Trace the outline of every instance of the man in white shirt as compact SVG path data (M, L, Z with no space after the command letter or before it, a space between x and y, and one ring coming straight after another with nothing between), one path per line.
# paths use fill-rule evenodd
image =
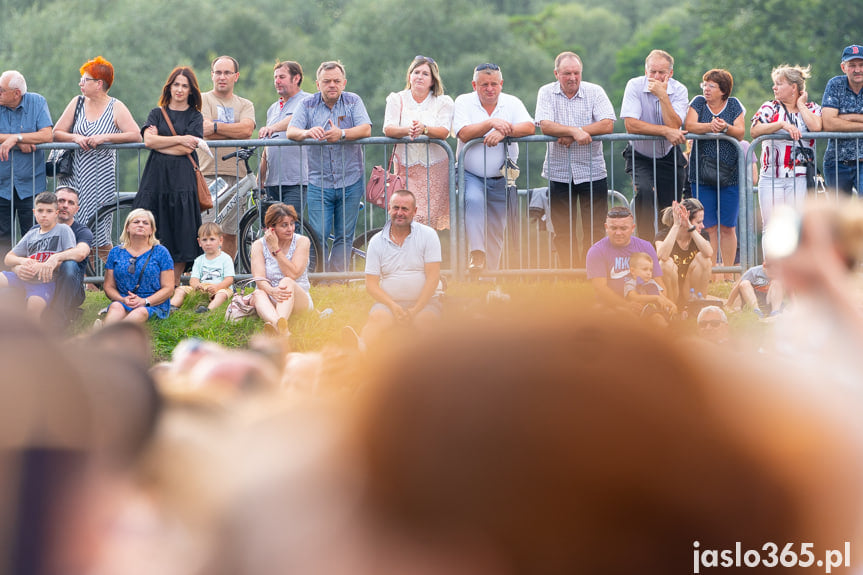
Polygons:
M507 182L501 171L507 159L517 161L519 146L515 143L503 144L504 139L527 136L535 133L535 125L524 105L517 97L502 93L503 77L498 65L487 63L475 67L472 84L474 91L460 96L455 100L453 130L458 139L457 157L466 142L476 138L483 138L483 145L475 145L468 149L464 158L465 191L464 189L466 234L470 256L470 269L474 271L499 269L506 225L507 205Z
M417 211L416 200L412 192L405 190L398 190L392 193L389 203L389 220L382 230L370 240L366 258L366 290L376 301L370 312L368 321L362 331L362 344L373 345L388 330L397 325L423 327L438 320L441 312L441 304L436 294L440 285L441 243L434 229L413 220ZM356 333L348 325L344 332L346 342L352 347L358 343Z
M620 115L624 120L627 133L660 136L666 140L633 140L624 152L627 173L632 174L635 193L635 211L638 237L653 242L657 227L659 212L681 198L685 181L685 159L679 145L685 142L685 133L683 126L689 103L688 92L685 86L672 78L674 61L671 55L661 50L653 50L647 57L645 63L645 75L630 80L626 86Z

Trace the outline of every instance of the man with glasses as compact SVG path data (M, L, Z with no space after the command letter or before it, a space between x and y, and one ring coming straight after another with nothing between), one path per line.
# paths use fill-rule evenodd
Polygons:
M823 130L829 132L863 132L863 46L851 45L844 49L840 65L844 75L834 77L828 81L822 100L822 122ZM852 139L839 140L829 139L824 158L823 170L826 185L850 195L854 186L861 194L861 175L863 175L863 139Z
M20 72L11 70L0 74L0 245L4 252L10 248L15 217L17 213L20 235L24 235L33 223L33 196L46 190L45 156L43 151L34 149L36 144L51 142L53 137L52 129L53 124L45 98L35 93L28 93L25 79Z
M592 136L611 133L616 118L613 106L602 87L582 80L582 61L574 52L562 52L555 60L554 74L557 80L540 88L537 99L535 119L543 134L559 138L548 144L542 175L549 180L549 197L555 245L560 267L567 268L584 266L583 246L591 245L605 235L603 224L607 210L608 183L602 143L593 141ZM583 241L576 247L576 222L580 208Z
M253 102L234 94L234 87L239 78L239 65L236 59L229 56L219 56L212 62L211 69L214 90L202 93L202 106L201 110L204 120L204 139L209 140L239 140L251 138L255 127L255 112ZM205 154L199 154L201 171L210 185L217 176L224 180L229 188L246 175L245 163L236 158L221 160L222 156L235 152L237 148L213 147L212 151L215 157ZM236 233L242 206L237 206L220 223L224 232L222 250L234 258L237 251L237 240ZM222 199L220 204L202 213L202 222L213 222L224 205L232 196Z
M453 130L458 139L457 157L466 142L476 138L483 138L483 145L475 145L468 149L464 158L465 200L465 225L470 258L469 267L471 271L478 272L484 269L499 270L507 215L507 180L502 171L508 160L515 162L518 158L518 144L511 142L505 146L504 139L527 136L535 133L535 125L525 106L517 97L502 93L503 77L498 65L487 63L475 67L472 84L474 92L461 95L455 100L454 109Z
M298 214L302 217L305 200L305 188L308 184L307 147L280 146L278 147L267 147L261 157L259 180L259 185L266 190L269 201L277 201L294 206ZM271 138L286 139L286 131L294 112L300 103L310 95L302 90L303 72L301 65L293 61L281 61L274 66L274 83L279 99L268 108L267 115L267 125L259 130L260 139Z
M638 237L652 242L656 233L659 212L681 198L685 181L685 158L678 145L685 143L683 124L689 105L688 90L684 85L672 78L674 61L671 55L661 50L653 50L647 57L645 63L645 75L629 80L625 89L620 116L624 119L626 131L632 134L659 136L665 140L634 140L625 148L626 172L632 175L635 194L635 210Z
M331 248L325 253L325 272L344 272L347 268L364 188L364 153L361 145L343 143L371 136L372 123L362 100L357 94L345 91L347 80L344 66L338 60L321 63L316 73L316 85L319 91L302 101L293 114L286 136L295 141L310 139L329 144L309 147L308 154L309 184L308 189L308 217L310 225L320 240L326 240L331 233L335 237ZM327 246L328 242L324 241L321 245Z
M604 225L607 235L592 246L588 251L586 259L587 277L593 287L599 302L611 307L628 309L628 305L624 297L624 283L630 272L629 259L633 253L642 252L649 254L653 261L653 279L665 290L662 276L662 270L655 250L651 242L633 236L635 225L632 214L627 207L619 206L609 210Z

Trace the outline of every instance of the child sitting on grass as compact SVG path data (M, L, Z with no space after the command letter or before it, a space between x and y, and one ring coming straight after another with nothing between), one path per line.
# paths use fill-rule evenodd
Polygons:
M30 229L16 245L6 254L4 263L14 271L3 271L0 275L0 289L13 288L24 288L26 302L26 309L38 318L51 301L55 292L54 274L55 268L44 264L52 255L72 248L76 245L74 233L68 225L58 223L58 201L54 192L42 192L35 197L33 212L37 225Z
M195 309L196 313L205 313L217 308L229 299L232 295L231 287L233 283L235 273L232 258L221 251L223 239L223 233L221 228L217 223L207 222L200 226L198 233L198 242L204 253L196 258L192 268L189 286L178 286L175 291L170 303L173 309L178 309L182 304L186 296L195 291L207 293L210 299L209 306L200 305Z
M643 252L635 252L630 257L629 264L630 272L624 281L624 297L627 301L638 305L642 316L649 317L658 324L667 326L667 319L677 313L677 307L671 300L662 294L663 289L653 278L653 272L654 260L650 254Z

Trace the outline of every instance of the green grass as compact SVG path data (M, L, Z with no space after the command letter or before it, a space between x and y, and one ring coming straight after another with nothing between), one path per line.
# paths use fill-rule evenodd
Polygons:
M312 286L311 293L316 308L314 312L296 315L290 319L291 345L295 351L318 351L329 344L340 344L342 327L349 324L358 330L364 325L373 301L367 294L362 280L343 285ZM195 314L195 307L208 303L202 294L191 294L186 300L182 308L166 319L151 321L146 324L153 337L153 354L156 361L169 359L173 349L182 340L193 337L215 342L229 348L245 348L250 338L262 331L263 325L258 317L247 318L235 323L224 321L225 305L207 314ZM450 282L445 299L444 317L466 314L483 313L486 309L486 294L497 286L510 297L513 305L558 301L565 305L575 305L592 302L592 290L587 282L580 280L506 280L495 284L488 282ZM108 299L100 292L89 292L83 308L84 313L73 329L77 333L84 333L90 329L100 310L108 305ZM732 326L747 330L756 320L740 315L731 319ZM711 284L710 294L726 298L731 284ZM325 318L320 318L319 312L330 307L334 312Z

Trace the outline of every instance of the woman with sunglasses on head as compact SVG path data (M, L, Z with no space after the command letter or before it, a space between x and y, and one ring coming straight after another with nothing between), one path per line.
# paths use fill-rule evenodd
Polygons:
M709 139L695 141L690 159L689 176L694 194L704 206L704 226L710 238L715 264L717 254L721 253L723 266L733 266L736 258L737 246L736 230L739 212L738 153L733 143ZM703 75L701 86L703 94L693 98L686 116L685 127L690 134L725 134L741 141L745 134L744 118L745 109L738 99L730 96L733 88L733 77L726 69L711 69ZM712 174L706 169L712 165ZM730 281L733 277L724 278Z
M179 285L181 276L188 262L193 262L201 252L197 240L197 232L201 224L200 205L198 201L195 165L199 165L195 151L203 136L202 98L194 72L189 67L177 67L169 75L162 89L158 107L151 110L143 130L144 143L151 151L144 169L134 207L152 211L160 228L159 239L174 257L174 285ZM196 164L189 162L189 153Z
M142 140L138 126L125 104L108 94L114 79L114 69L111 63L98 55L84 64L80 69L81 77L79 83L81 94L70 101L54 127L54 142L74 142L80 147L73 155L71 175L59 177L57 187L72 187L79 191L80 207L76 219L87 226L99 207L114 202L117 190L116 167L117 154L115 149L100 148L104 144L136 143ZM93 231L95 235L94 245L99 247L100 256L104 259L111 247L112 218L104 218Z
M104 292L111 301L104 322L108 324L124 320L144 323L151 317L166 318L170 310L170 299L174 290L174 264L170 253L156 238L156 224L152 212L142 209L133 209L127 217L120 240L122 244L113 248L109 253L105 269ZM96 320L96 328L101 325L100 320Z
M444 88L436 62L431 58L419 55L413 60L407 71L406 88L399 92L390 93L386 100L386 108L383 131L387 137L416 139L424 136L433 139L447 139L450 135L453 116L453 99L444 93ZM450 228L448 156L440 146L419 143L396 146L395 153L400 173L417 200L417 211L415 220L439 230Z

